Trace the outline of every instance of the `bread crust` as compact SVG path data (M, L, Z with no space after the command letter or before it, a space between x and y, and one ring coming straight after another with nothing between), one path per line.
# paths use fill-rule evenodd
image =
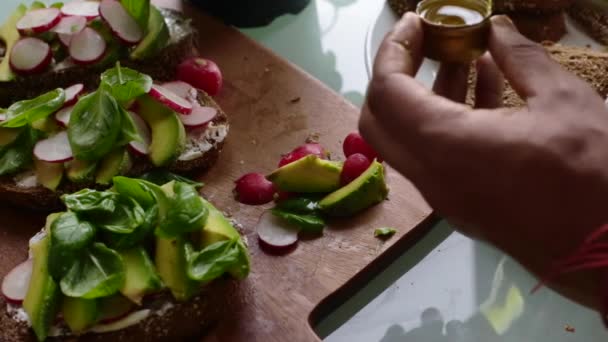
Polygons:
M577 0L494 0L493 3L495 13L503 13L520 11L536 13L545 12L552 12L564 10L574 3Z
M608 15L604 9L599 8L592 6L585 2L581 1L574 4L567 12L570 16L578 25L582 27L584 31L594 39L601 43L601 44L608 45Z

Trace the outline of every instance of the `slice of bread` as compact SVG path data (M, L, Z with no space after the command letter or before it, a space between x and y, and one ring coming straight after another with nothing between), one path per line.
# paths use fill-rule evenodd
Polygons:
M198 98L201 105L217 108L218 113L213 121L203 128L188 132L188 139L186 147L180 158L167 168L169 171L188 176L195 173L199 175L214 165L223 147L225 139L229 129L228 117L214 100L203 91L199 91ZM50 211L62 207L60 199L61 195L74 192L86 188L101 188L98 184L90 183L73 183L65 179L56 191L52 191L40 185L29 186L20 180L28 176L28 172L16 175L0 177L0 200L18 206L40 211ZM126 176L137 177L155 168L147 158L133 156L133 166ZM182 156L191 156L186 161Z
M568 11L568 13L573 20L590 36L599 42L605 45L608 45L608 13L605 8L601 8L593 5L586 1L578 1Z
M493 3L494 9L496 13L515 12L521 11L538 13L547 11L551 12L564 10L574 3L577 0L494 0Z
M58 69L56 67L43 73L29 76L18 76L15 80L8 82L0 82L0 107L6 107L15 102L20 100L34 97L58 87L66 87L78 83L83 83L87 89L96 88L99 82L99 74L113 65L101 65L97 64L88 66L66 64L64 68ZM185 59L195 55L197 38L196 32L192 26L190 20L185 18L180 12L168 9L159 9L164 17L171 34L171 39L168 46L157 56L143 61L121 60L121 65L143 72L158 81L173 81L177 66Z

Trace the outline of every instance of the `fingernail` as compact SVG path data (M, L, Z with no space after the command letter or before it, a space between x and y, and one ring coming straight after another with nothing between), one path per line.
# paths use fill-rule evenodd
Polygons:
M491 18L492 23L494 24L511 27L512 28L516 28L513 22L508 16L504 15L496 15Z

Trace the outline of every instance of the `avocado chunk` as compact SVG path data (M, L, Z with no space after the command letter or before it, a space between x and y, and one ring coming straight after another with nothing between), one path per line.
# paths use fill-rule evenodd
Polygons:
M167 46L170 39L170 32L163 15L160 12L155 6L150 5L150 11L148 19L147 30L148 33L132 52L130 56L132 60L142 60L157 55L157 53Z
M96 162L77 160L79 159L73 159L69 164L67 168L67 176L70 181L75 182L85 182L92 181L94 178L97 165Z
M124 174L129 171L132 165L131 159L129 154L123 147L112 152L105 157L101 162L97 171L96 176L96 183L103 185L108 185L112 183L112 178L118 175Z
M100 309L100 313L99 322L103 323L104 321L113 320L117 318L124 317L134 309L135 305L133 302L120 294L116 294L111 296L98 299Z
M59 308L60 298L60 291L59 287L49 274L48 265L48 259L50 239L48 235L31 245L31 251L33 255L33 269L32 276L26 297L23 303L23 307L28 315L31 325L39 341L45 340L48 335L49 329L55 318ZM50 216L48 220L53 221Z
M34 162L36 174L37 179L39 183L48 189L55 191L61 182L63 178L64 172L64 167L63 163L52 163L39 160L34 157Z
M10 144L16 140L19 136L23 129L21 128L4 128L0 127L0 147L9 145Z
M32 125L33 128L41 131L47 133L52 133L56 132L60 130L59 126L56 121L53 115L49 117L46 117L33 122Z
M374 161L366 171L350 183L342 188L328 195L319 202L319 208L328 215L341 217L349 216L378 203L386 199L389 191L385 182L384 172L384 168L381 163Z
M135 303L141 305L142 298L146 295L155 292L163 288L162 282L156 271L156 268L143 247L138 247L125 251L119 252L123 260L126 272L126 278L124 286L120 291L123 295Z
M96 299L88 299L65 297L62 304L62 312L65 322L73 333L78 334L85 331L96 323L100 313L98 302Z
M166 166L176 160L182 152L186 143L186 135L184 127L176 113L147 95L143 95L137 100L140 107L140 116L147 122L151 129L152 135L149 157L153 164L158 167Z
M13 46L20 39L20 34L16 28L16 24L27 11L27 7L23 4L20 4L17 8L11 15L7 21L0 28L0 40L4 41L6 47L5 52L5 56L0 64L0 82L4 82L14 80L15 76L11 69L9 59Z
M201 233L201 246L204 248L214 243L231 239L240 238L238 231L233 226L224 216L224 215L209 202L204 199L202 199L204 206L208 209L209 213L207 220Z
M187 301L195 295L199 293L200 287L199 283L190 279L187 274L186 243L184 239L180 238L176 238L168 239L157 237L156 242L156 256L155 260L157 269L160 276L165 285L169 288L176 300L181 301Z
M321 159L313 155L309 155L276 170L266 177L281 191L304 193L328 193L340 188L340 176L342 168L342 163L331 161Z

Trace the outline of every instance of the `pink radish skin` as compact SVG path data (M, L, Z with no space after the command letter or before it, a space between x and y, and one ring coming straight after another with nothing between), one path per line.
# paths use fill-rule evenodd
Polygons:
M120 2L115 0L103 0L99 7L99 13L103 20L108 24L115 36L116 36L123 42L129 45L135 44L142 40L144 36L144 32L135 20L129 14Z
M182 114L186 115L192 113L193 105L189 101L179 96L173 92L160 86L155 84L151 88L148 94L161 103L165 105L175 111Z
M5 299L12 304L21 305L26 296L28 290L33 268L33 259L28 259L28 260L20 264L11 270L4 278L2 284L2 293Z
M195 106L190 114L186 115L179 114L179 118L186 128L192 129L202 127L206 125L210 122L216 117L217 113L217 109L212 107L202 106Z
M73 159L73 156L68 137L67 131L62 131L51 137L40 141L34 146L34 155L40 160L52 163L61 163L69 161Z
M273 201L276 190L272 182L266 179L265 176L259 173L249 173L244 175L235 181L235 188L233 192L235 199L241 203L251 205L261 205Z
M149 149L152 139L151 131L148 125L140 116L133 112L128 112L132 119L139 134L142 138L143 142L133 141L129 143L129 148L135 153L142 156L145 156L149 154Z
M66 107L74 105L77 101L79 96L83 94L84 92L84 85L79 83L71 86L65 89L65 97L66 99L64 103L63 107Z
M71 114L74 106L70 106L60 109L55 115L55 119L60 126L66 128L68 127Z
M28 11L16 24L17 29L21 35L27 35L47 32L56 26L61 20L61 13L59 9L55 8L43 8Z
M0 122L2 122L6 120L6 114L0 114Z
M27 37L20 40L14 45L11 51L9 63L12 70L21 75L29 75L38 73L46 69L52 61L52 51L49 45L45 42L37 38Z
M203 90L212 96L217 95L221 90L223 83L223 76L218 66L213 61L203 58L197 57L195 58L191 58L184 61L179 65L177 71L178 79L188 83L199 89Z
M355 153L348 157L343 166L341 174L341 183L343 186L350 183L357 178L362 174L368 169L372 162L364 155L359 153Z
M99 16L99 1L72 1L63 5L61 9L61 13L65 16L83 16L89 20L93 20Z
M379 159L380 163L382 160L378 158L378 154L363 138L358 132L353 132L348 135L345 139L343 143L343 149L344 153L347 158L353 154L358 153L365 155L369 160Z
M296 161L309 155L315 155L322 159L326 159L328 154L326 150L319 144L315 143L308 143L310 144L305 144L298 147L282 157L279 163L279 167L281 167Z
M259 219L257 226L257 233L260 240L264 246L269 247L275 252L287 249L294 246L297 243L299 230L285 221L273 215L270 211L265 211Z
M87 23L87 19L83 16L70 16L68 17L63 17L60 21L52 30L54 32L61 35L72 35L76 34L80 32L85 28Z
M70 42L69 49L69 53L75 63L84 65L89 64L94 64L102 59L106 50L106 43L103 37L98 32L91 28L87 27L73 37Z

